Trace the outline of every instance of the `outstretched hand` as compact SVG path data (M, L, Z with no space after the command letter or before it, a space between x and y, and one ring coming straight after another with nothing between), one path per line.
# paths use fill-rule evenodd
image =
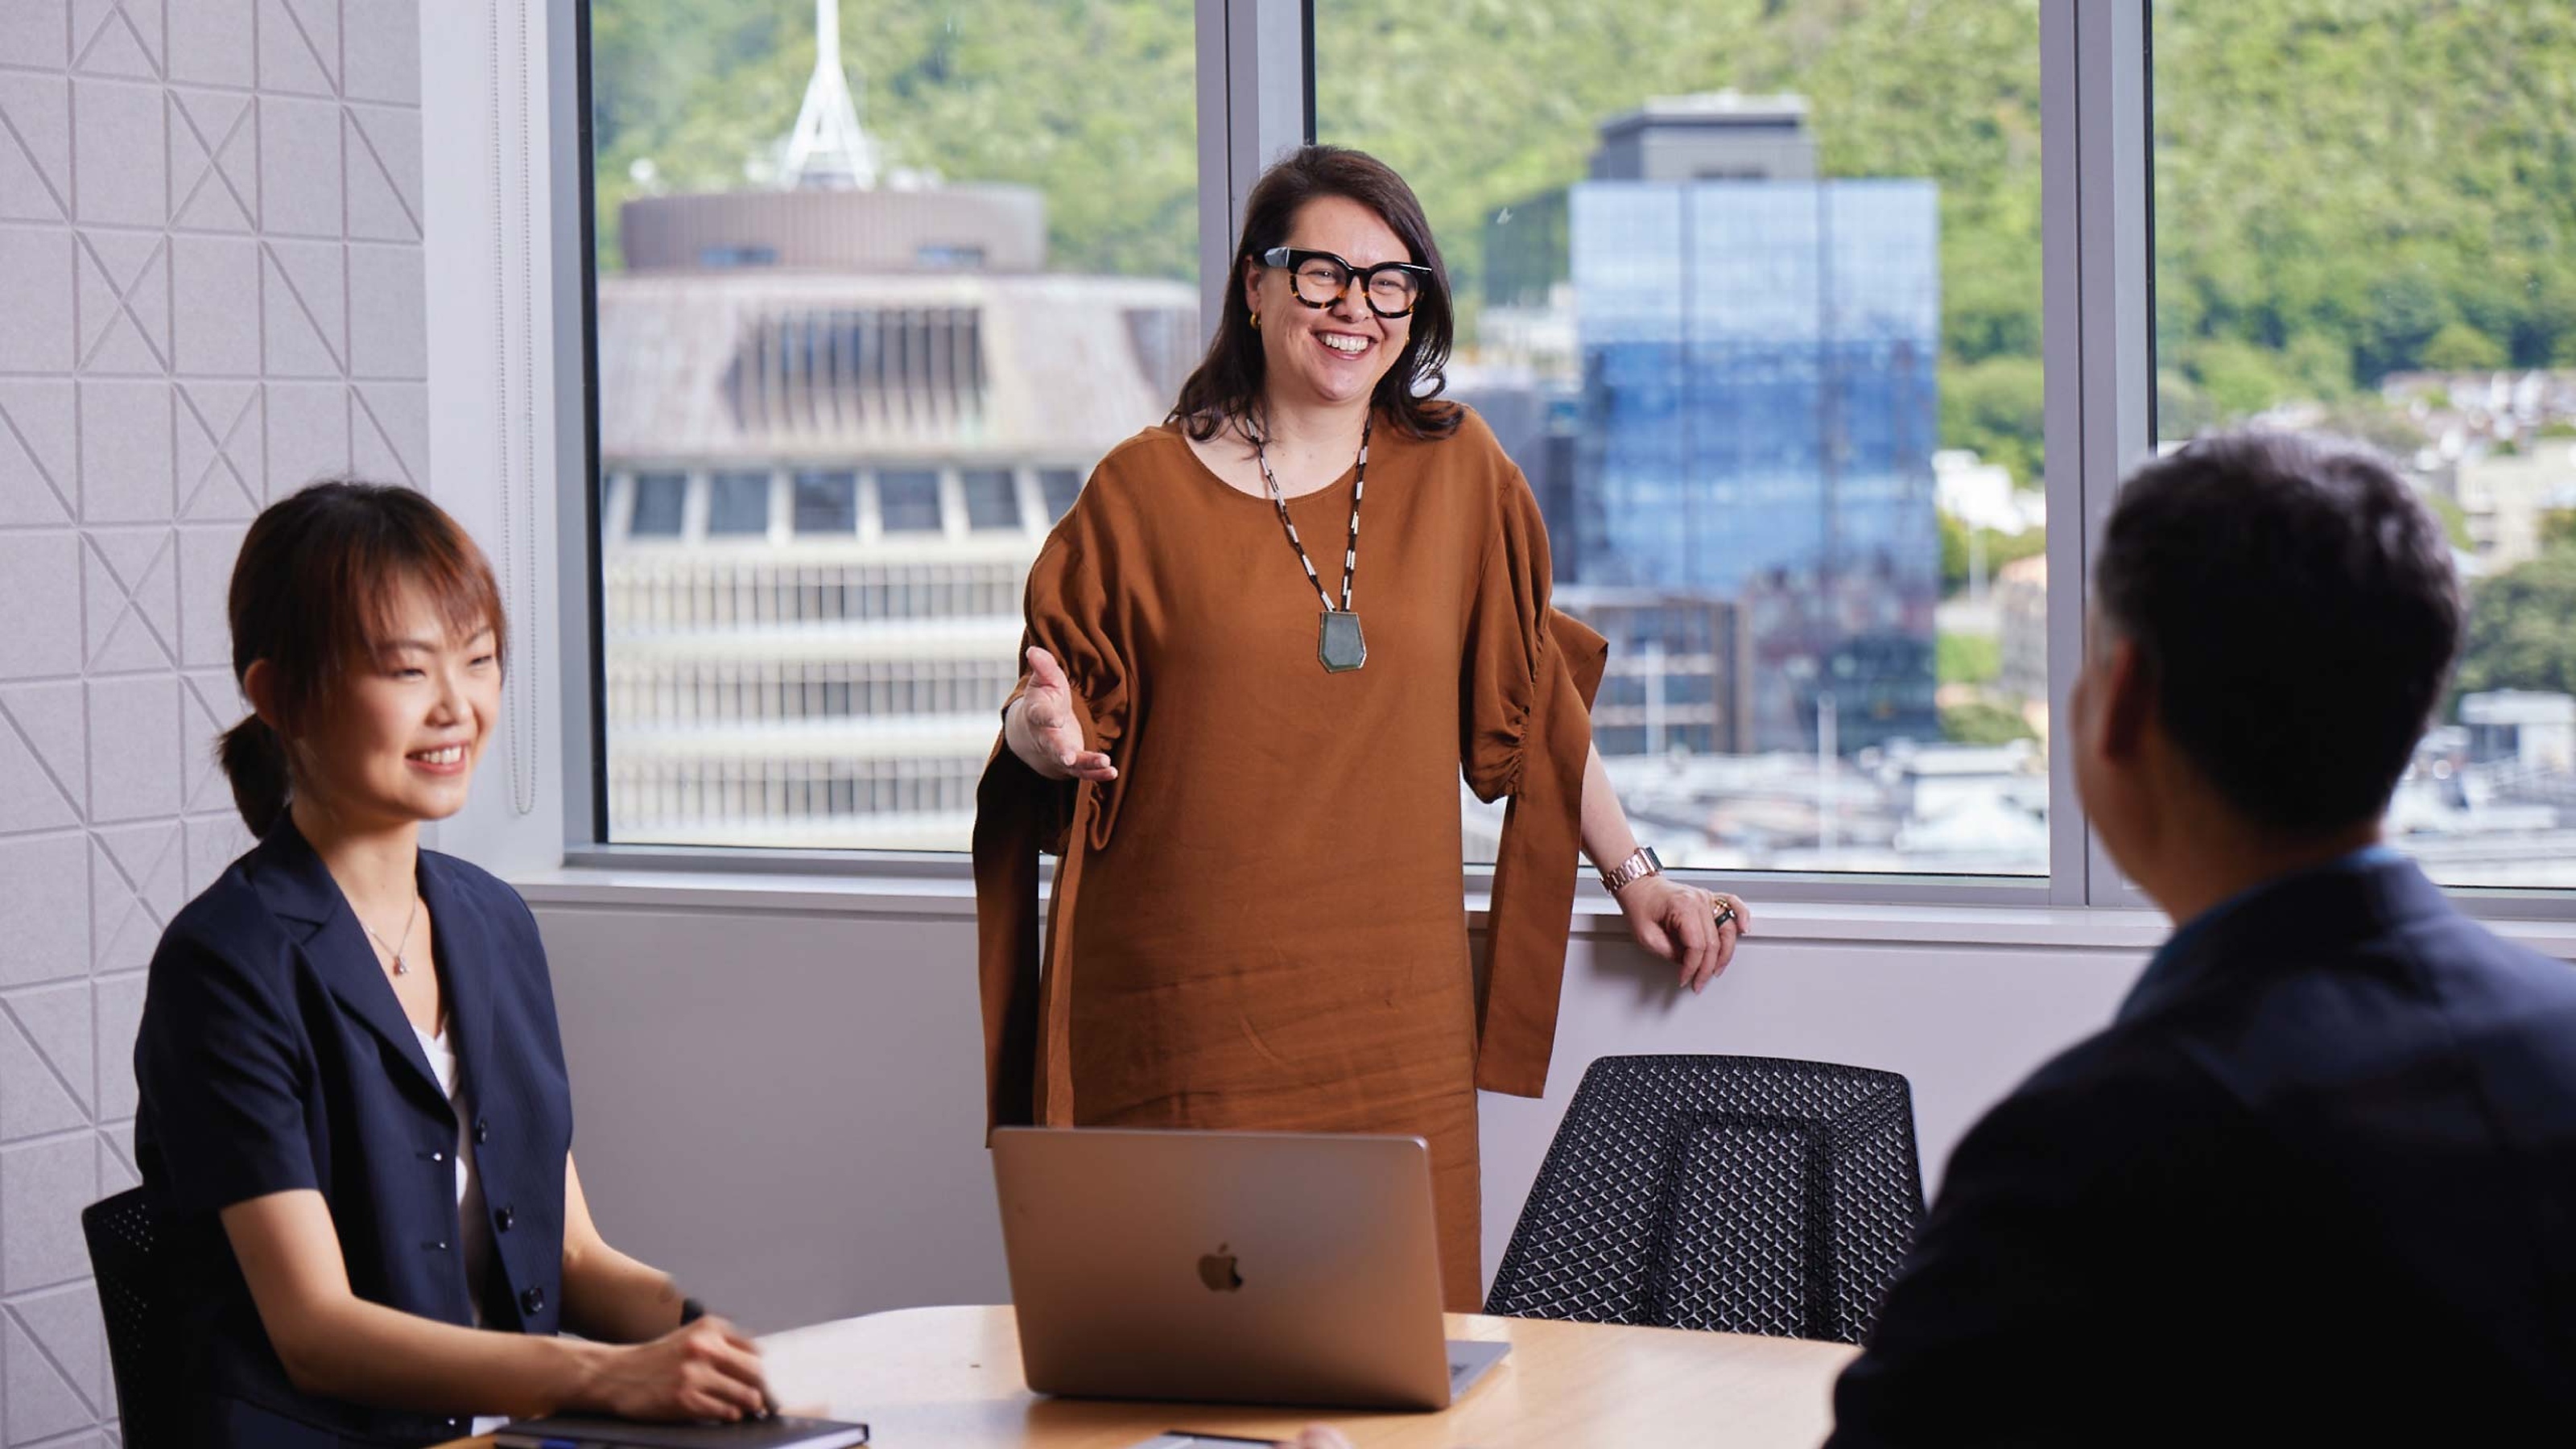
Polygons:
M1061 665L1047 650L1032 645L1025 653L1029 681L1013 707L1005 733L1012 752L1037 773L1049 779L1079 779L1103 782L1115 779L1118 773L1105 753L1088 749L1073 704L1069 680Z

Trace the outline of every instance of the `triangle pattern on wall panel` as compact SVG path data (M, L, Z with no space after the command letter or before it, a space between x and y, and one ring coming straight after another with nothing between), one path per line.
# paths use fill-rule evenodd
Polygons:
M183 825L187 863L187 887L193 897L216 881L231 864L258 844L236 812L228 808L222 813L189 818Z
M354 386L353 466L364 476L398 479L414 488L425 488L429 475L425 384L372 384Z
M0 1365L5 1365L5 1380L0 1380L0 1389L5 1389L5 1431L11 1443L28 1443L97 1423L97 1411L74 1387L69 1373L35 1339L14 1310L0 1311ZM75 1287L85 1295L91 1291L85 1283Z
M84 703L80 684L66 683L0 686L0 744L17 746L36 773L36 781L57 800L63 818L53 818L50 812L26 817L28 828L79 822L87 788ZM12 792L6 784L5 772L0 772L0 804L27 800L29 810L39 809L44 794L31 789L25 796ZM20 817L13 814L2 817L16 822Z
M78 1056L79 1088L76 1096L69 1072L62 1064L49 1060L19 1021L5 998L0 998L0 1140L13 1140L88 1126L89 1051L85 1045ZM83 1013L79 1031L87 1034L87 983L77 983L50 989L50 995L75 998Z
M67 380L0 380L0 524L55 524L78 521L77 478L74 464L74 389Z
M100 1415L114 1413L112 1382L106 1360L104 1330L97 1296L91 1284L85 1282L26 1296L12 1303L12 1310L70 1386Z
M305 0L300 5L286 0L259 0L256 19L258 38L258 83L260 90L335 97L340 91L336 59L340 53L340 22L336 0Z
M351 238L379 240L419 240L423 237L420 113L409 109L345 109L346 194Z
M259 398L255 383L181 383L176 436L178 474L182 498L181 517L190 520L246 519L255 515L260 507L259 485L261 430L254 419Z
M62 785L56 783L26 740L0 710L0 817L13 830L39 830L79 824L78 809Z
M77 1105L83 1115L83 1126L94 1109L94 1073L95 1037L90 983L84 981L20 990L0 997L0 1013L13 1021L59 1086Z
M230 93L174 90L171 94L170 136L172 217L182 227L238 232L256 230L258 194L256 134L250 97Z
M92 896L94 963L101 970L147 965L166 923L185 902L184 863L179 822L173 821L93 830Z
M0 73L0 220L67 221L70 165L69 91L67 82L58 77Z
M0 1003L86 1115L95 1111L95 1047L91 986L84 981L29 989L0 998Z
M344 339L346 334L345 252L341 245L268 241L261 244L264 261L263 308L267 371L274 377L336 377L346 375Z
M85 535L88 546L83 558L84 592L88 625L88 668L96 673L173 666L179 661L176 645L178 614L174 529L126 531L95 529Z
M77 289L79 312L85 323L78 351L82 371L161 374L169 371L170 327L167 239L159 235L85 232L78 234Z
M139 1182L139 1172L136 1168L135 1127L131 1119L120 1121L112 1121L101 1124L99 1130L101 1146L106 1150L106 1158L102 1159L102 1168L111 1159L126 1173Z
M78 73L160 80L163 49L162 15L159 5L139 3L134 0L74 0L74 68Z
M105 1198L141 1185L140 1175L116 1146L109 1132L102 1130L97 1156L99 1197ZM130 1134L130 1124L123 1129Z
M232 805L229 781L218 765L213 743L249 712L228 670L191 671L181 676L182 798L184 811L230 810Z

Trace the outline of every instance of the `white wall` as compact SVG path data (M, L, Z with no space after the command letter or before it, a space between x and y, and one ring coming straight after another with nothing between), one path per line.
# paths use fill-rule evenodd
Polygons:
M590 1198L611 1240L678 1274L688 1291L764 1330L905 1304L1004 1301L997 1219L982 1138L981 1047L970 901L952 895L902 905L802 891L650 890L658 905L587 886L529 883L553 963L577 1105L576 1153ZM1619 937L1579 936L1571 955L1558 1051L1546 1100L1484 1097L1487 1273L1497 1261L1582 1065L1613 1052L1720 1052L1820 1059L1899 1070L1912 1080L1925 1172L1933 1180L1967 1123L2048 1055L2106 1021L2158 931L2154 920L2123 912L2081 926L2085 947L2045 946L2047 913L1959 914L1948 929L1980 944L1891 944L1849 940L1852 934L1903 934L1839 911L1770 909L1765 934L1704 997L1676 1000L1667 975Z

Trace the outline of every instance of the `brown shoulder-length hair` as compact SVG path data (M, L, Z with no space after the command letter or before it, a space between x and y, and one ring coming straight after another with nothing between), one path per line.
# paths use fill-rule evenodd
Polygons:
M421 588L454 638L492 629L496 657L506 658L506 620L497 581L484 555L458 523L425 496L409 488L335 479L310 486L264 509L247 532L230 582L228 604L233 672L240 685L255 661L269 662L275 727L255 713L222 735L217 752L242 817L253 834L263 836L278 823L290 798L292 779L287 738L300 734L350 671L370 665L399 626L394 613L405 585Z
M1206 356L1183 385L1166 422L1203 441L1232 425L1252 435L1265 379L1266 358L1241 282L1262 252L1285 243L1295 215L1311 200L1339 196L1370 208L1404 242L1413 263L1431 268L1433 279L1416 304L1406 346L1377 387L1371 405L1415 437L1446 437L1459 426L1459 408L1439 399L1454 341L1454 319L1447 272L1418 198L1395 170L1366 153L1342 147L1309 144L1277 162L1263 174L1248 197L1245 221L1220 303L1220 320Z

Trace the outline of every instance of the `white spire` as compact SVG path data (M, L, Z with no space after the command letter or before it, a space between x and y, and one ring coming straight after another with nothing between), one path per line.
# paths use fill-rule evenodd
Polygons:
M876 143L862 128L842 63L838 0L816 0L817 30L817 60L783 164L780 180L784 188L872 189L878 182L879 161Z

